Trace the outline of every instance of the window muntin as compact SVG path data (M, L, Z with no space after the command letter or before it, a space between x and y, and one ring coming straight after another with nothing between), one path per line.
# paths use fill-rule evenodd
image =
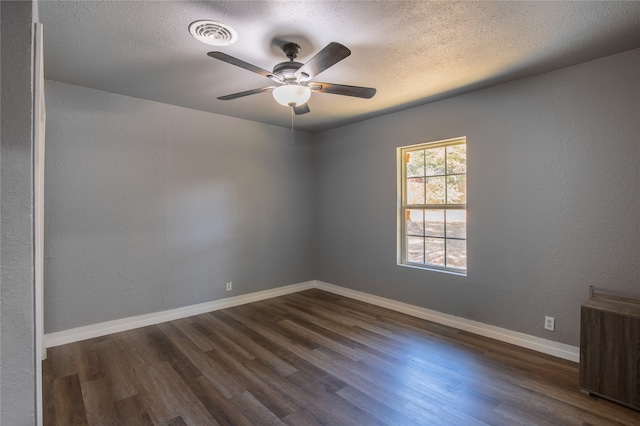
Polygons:
M442 270L465 274L467 266L466 229L466 137L446 141L434 142L400 148L399 163L401 184L399 256L401 264L431 269Z

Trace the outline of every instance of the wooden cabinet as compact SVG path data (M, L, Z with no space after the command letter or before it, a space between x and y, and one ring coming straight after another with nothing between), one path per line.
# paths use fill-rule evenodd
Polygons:
M581 307L580 368L580 388L584 391L619 403L640 411L640 301L591 291L591 296Z

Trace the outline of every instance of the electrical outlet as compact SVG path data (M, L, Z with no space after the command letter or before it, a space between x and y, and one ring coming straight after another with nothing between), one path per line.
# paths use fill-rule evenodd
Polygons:
M230 281L226 283L226 289L227 291L231 291L232 289L232 281Z
M552 331L554 331L555 327L555 321L553 317L545 316L545 321L544 325L545 329Z

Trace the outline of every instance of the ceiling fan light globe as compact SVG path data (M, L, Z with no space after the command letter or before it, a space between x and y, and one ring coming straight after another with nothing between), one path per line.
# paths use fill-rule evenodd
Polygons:
M309 99L311 95L311 90L307 87L294 84L287 84L275 88L272 93L275 100L280 104L284 106L290 107L304 105Z

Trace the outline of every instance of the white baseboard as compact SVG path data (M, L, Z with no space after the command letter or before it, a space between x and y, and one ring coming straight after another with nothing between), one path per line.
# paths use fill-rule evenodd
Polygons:
M579 362L579 348L577 347L545 339L510 330L455 316L389 299L315 280L315 288L330 292L416 317L504 342L575 362Z
M522 347L571 361L579 362L579 348L502 328L389 299L315 280L252 293L159 312L130 317L71 329L44 335L44 344L47 348L111 334L227 308L315 288L386 308L409 315Z
M315 288L315 280L266 290L227 298L178 308L115 320L80 327L44 335L44 344L47 348L89 339L106 335L174 320L236 306L276 297L309 289Z

